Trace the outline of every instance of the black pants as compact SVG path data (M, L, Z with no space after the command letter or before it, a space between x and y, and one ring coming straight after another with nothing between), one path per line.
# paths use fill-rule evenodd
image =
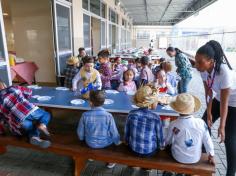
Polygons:
M225 145L226 149L227 165L227 176L235 176L236 170L236 107L230 107L229 105L228 110L228 112L225 129ZM212 105L212 122L214 123L220 116L220 103L218 100L214 99ZM207 123L207 112L205 112L203 116L203 120ZM209 131L211 134L211 131L209 127Z

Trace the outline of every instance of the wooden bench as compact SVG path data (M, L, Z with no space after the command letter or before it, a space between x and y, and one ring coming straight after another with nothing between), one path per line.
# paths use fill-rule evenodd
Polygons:
M155 156L148 158L141 158L136 156L131 152L129 150L127 146L123 145L110 147L106 149L92 149L88 148L84 142L79 142L78 138L74 132L60 132L62 134L52 135L52 146L47 149L42 149L34 146L28 143L25 138L18 139L18 138L10 136L0 136L0 153L6 152L6 146L10 145L20 147L33 149L45 152L52 152L57 154L69 156L73 158L75 162L74 175L79 176L84 167L86 162L89 158L106 162L111 162L118 163L130 166L146 168L153 169L163 170L194 175L211 175L215 172L215 168L207 162L207 155L203 154L200 162L196 164L192 165L187 165L178 163L165 151L158 152Z

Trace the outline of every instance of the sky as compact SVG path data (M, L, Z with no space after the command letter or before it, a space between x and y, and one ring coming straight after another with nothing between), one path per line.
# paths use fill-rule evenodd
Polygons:
M214 3L200 11L197 15L192 16L176 25L179 27L188 28L214 28L212 27L227 28L236 27L236 0L219 0Z

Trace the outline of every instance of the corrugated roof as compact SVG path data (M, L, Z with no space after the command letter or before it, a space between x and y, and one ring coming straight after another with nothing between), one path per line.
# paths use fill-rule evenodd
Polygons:
M133 24L136 25L173 25L179 22L196 13L202 9L208 6L218 0L121 0L122 4L123 4L125 9L128 14L133 20Z

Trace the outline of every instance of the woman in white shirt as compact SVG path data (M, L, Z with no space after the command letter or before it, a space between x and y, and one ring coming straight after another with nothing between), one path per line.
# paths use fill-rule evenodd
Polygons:
M220 125L218 129L218 135L220 138L220 142L225 142L227 159L227 176L235 176L236 170L236 72L233 71L225 55L221 46L217 41L211 40L197 50L196 57L195 56L196 63L196 67L201 73L202 78L204 83L207 106L207 109L203 117L203 118L207 123L210 128L216 120L220 118Z

